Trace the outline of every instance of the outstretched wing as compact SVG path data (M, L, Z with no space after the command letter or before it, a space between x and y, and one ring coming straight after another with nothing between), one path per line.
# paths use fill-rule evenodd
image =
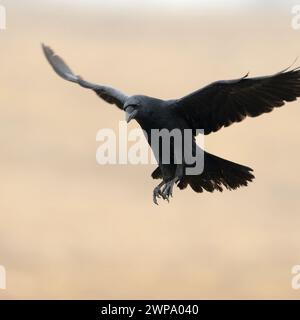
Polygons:
M240 79L225 81L217 81L197 91L177 100L177 106L176 110L185 118L192 129L204 129L205 134L217 131L224 126L225 128L235 122L241 122L246 116L255 117L273 110L274 108L282 106L285 102L297 100L295 99L300 96L300 68L296 68L292 70L285 70L270 76L251 78L247 78L247 75Z
M120 91L115 89L111 87L99 85L88 82L84 80L79 76L75 75L65 62L57 55L54 52L51 48L43 44L42 43L42 48L45 55L48 61L56 73L61 77L66 80L76 83L85 88L91 89L100 97L107 102L111 104L115 104L119 108L123 110L123 106L128 97Z

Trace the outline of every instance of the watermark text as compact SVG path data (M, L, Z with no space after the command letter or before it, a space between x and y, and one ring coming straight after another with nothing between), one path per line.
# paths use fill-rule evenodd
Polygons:
M300 265L296 265L294 266L293 266L291 271L294 276L293 275L291 285L294 290L296 290L300 289Z
M100 129L96 135L96 141L101 143L96 152L96 160L99 165L112 164L165 164L184 165L186 175L198 175L202 173L204 168L204 139L203 130L194 131L190 129L175 129L171 130L163 129L151 129L149 133L139 128L128 130L127 125L125 121L120 121L119 124L118 134L114 130L108 128ZM194 137L198 134L198 139L197 144Z
M3 265L2 267L0 264L0 290L5 290L6 288L6 271Z
M6 28L6 8L2 5L0 5L0 31L3 30L7 29Z

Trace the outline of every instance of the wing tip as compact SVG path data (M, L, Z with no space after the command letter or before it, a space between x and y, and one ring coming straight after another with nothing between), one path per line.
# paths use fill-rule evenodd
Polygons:
M286 68L279 72L277 73L279 74L289 72L298 72L300 70L300 66L299 66L292 68L298 60L299 58L299 56L297 56L292 63L293 64L291 64Z
M41 43L41 47L47 59L49 60L50 57L54 55L54 51L51 48L51 47L43 43Z
M55 72L61 77L66 80L73 82L78 83L78 78L69 67L63 60L63 59L56 54L52 49L51 47L46 45L43 43L41 43L41 46L46 59L52 67Z

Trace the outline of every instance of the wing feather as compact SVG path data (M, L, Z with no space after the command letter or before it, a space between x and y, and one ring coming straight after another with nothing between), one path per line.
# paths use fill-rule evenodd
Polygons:
M233 123L242 121L245 117L255 117L270 112L275 108L281 107L287 102L296 100L300 95L300 67L290 70L286 69L273 75L253 78L248 78L248 74L243 77L238 79L217 81L176 101L176 110L185 118L192 129L204 129L205 134L217 131L223 127L227 127Z
M123 109L124 104L128 97L128 96L124 94L120 91L111 87L107 86L100 85L94 84L84 80L79 76L75 75L69 67L62 58L55 54L53 50L48 46L42 44L42 48L46 58L56 73L65 80L70 81L76 83L85 88L91 89L101 98L107 102L111 104L115 104L119 109Z

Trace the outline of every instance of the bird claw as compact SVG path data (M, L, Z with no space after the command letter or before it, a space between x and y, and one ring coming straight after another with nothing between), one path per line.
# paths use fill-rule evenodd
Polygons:
M169 198L172 197L173 197L173 190L174 182L173 180L168 182L167 182L164 187L162 193L162 195L163 199L167 200L169 203Z
M153 191L153 202L157 205L158 205L157 198L159 198L163 195L162 194L160 187L156 187Z
M162 183L156 187L153 191L153 202L157 205L158 205L157 198L161 198L164 200L170 201L169 197L173 197L173 189L175 181L176 180L171 180L171 181L164 183Z

